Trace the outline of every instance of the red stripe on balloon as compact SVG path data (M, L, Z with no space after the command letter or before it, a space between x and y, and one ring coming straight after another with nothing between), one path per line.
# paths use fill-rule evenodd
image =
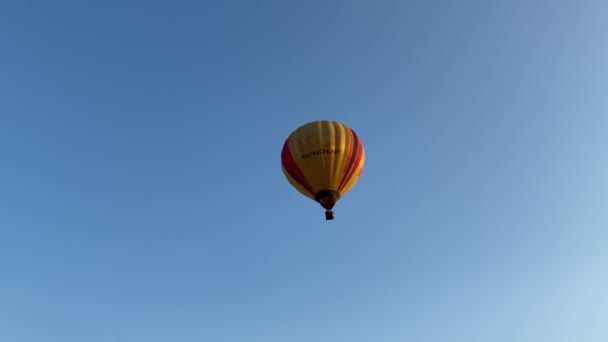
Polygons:
M348 148L347 157L346 156L344 167L342 171L342 179L338 187L338 191L340 191L343 187L345 183L347 177L353 165L352 154L353 156L353 151L356 145L356 142L354 138L353 131L349 128L348 132L350 139L349 138L350 143Z
M306 178L297 165L294 159L289 146L289 139L287 139L284 144L283 149L281 154L282 164L286 171L293 180L301 186L307 190L313 195L315 194L312 188L306 180Z
M353 143L354 147L353 154L354 154L349 162L349 169L347 175L346 173L342 182L338 191L341 192L346 185L353 177L358 165L361 161L363 153L363 147L361 141L353 130L351 128L351 132L354 140ZM359 174L360 176L360 171Z

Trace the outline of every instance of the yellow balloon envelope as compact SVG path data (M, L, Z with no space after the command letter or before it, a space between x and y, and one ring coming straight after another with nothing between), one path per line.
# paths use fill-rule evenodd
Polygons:
M320 203L326 210L326 220L334 219L332 210L337 201L349 191L358 180L363 170L365 161L365 153L362 142L354 131L346 125L335 121L322 120L307 123L301 126L291 133L284 143L281 156L283 172L290 184L302 194Z

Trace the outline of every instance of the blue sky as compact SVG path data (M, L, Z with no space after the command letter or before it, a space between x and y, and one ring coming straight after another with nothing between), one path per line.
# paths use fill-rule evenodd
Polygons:
M592 342L608 340L608 251L607 173L608 85L607 5L602 1L272 1L258 2L124 1L12 1L0 5L0 340L13 342L200 341L384 341L581 341ZM322 208L290 187L280 171L280 150L287 135L300 124L319 119L341 120L361 136L367 152L366 168L357 186L335 206L335 221L325 221Z

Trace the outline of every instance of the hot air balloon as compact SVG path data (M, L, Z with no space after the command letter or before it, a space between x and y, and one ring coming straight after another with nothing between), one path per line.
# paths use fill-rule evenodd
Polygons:
M305 196L319 203L326 211L326 220L333 220L333 208L337 201L345 195L357 182L364 168L365 152L361 140L353 130L343 123L326 120L310 122L299 127L291 133L284 143L281 155L282 170L289 183L298 191Z

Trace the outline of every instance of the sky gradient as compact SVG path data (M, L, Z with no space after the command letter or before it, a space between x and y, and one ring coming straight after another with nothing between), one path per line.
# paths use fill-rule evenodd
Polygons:
M608 120L608 5L603 1L216 1L31 1L2 1L0 13L0 340L14 342L210 341L351 342L456 341L471 342L608 341L608 160L606 155ZM338 120L352 127L363 141L368 159L359 183L334 207L335 221L325 221L323 208L291 189L280 170L280 152L285 138L299 125L318 119Z

